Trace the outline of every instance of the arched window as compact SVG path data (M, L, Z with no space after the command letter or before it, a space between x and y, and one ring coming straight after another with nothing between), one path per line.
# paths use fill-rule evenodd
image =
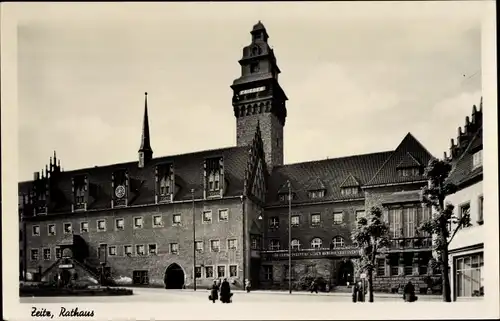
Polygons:
M345 246L345 242L343 238L341 236L337 236L333 238L332 242L333 248L338 248L343 247Z
M301 245L299 240L298 239L294 239L291 241L291 245L292 249L297 250L301 249L300 248L300 244Z
M314 238L311 242L311 247L314 248L318 249L321 248L322 244L322 240L319 238Z

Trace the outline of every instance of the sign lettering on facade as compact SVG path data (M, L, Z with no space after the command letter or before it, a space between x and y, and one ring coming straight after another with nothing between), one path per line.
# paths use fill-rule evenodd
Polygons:
M62 264L58 266L60 267L58 268L63 269L69 269L73 268L73 264Z
M321 257L334 257L359 256L359 248L348 248L346 249L327 250L303 251L292 251L291 255L292 258ZM288 258L289 256L288 251L281 251L279 252L263 252L262 255L272 258Z
M263 87L259 87L245 90L240 91L239 95L240 94L241 95L263 91L265 90L265 86L261 86Z

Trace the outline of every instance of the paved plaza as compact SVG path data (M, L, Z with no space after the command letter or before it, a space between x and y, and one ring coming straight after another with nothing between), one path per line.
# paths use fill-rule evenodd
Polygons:
M34 303L54 303L77 302L85 303L88 302L110 303L117 302L122 303L126 302L173 303L204 302L212 304L208 299L209 291L205 289L198 289L196 292L192 290L168 290L157 288L133 288L134 294L130 296L111 296L105 297L101 296L75 297L24 297L20 299L21 303L33 304ZM319 293L297 292L290 294L286 291L282 292L274 291L255 291L250 293L246 293L241 291L233 291L233 303L266 302L299 302L303 303L308 302L314 303L341 302L351 302L351 297L350 293ZM393 302L398 301L403 302L401 295L382 293L375 293L375 302ZM440 301L442 296L430 295L421 295L418 302Z

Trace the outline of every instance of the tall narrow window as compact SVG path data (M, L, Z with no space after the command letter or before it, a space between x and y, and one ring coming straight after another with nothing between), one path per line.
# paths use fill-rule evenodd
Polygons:
M401 209L396 209L394 208L389 210L389 224L391 236L394 238L398 238L401 237Z
M173 186L173 164L162 164L157 167L157 177L158 181L157 185L158 191L158 202L169 202L172 200Z
M404 211L405 223L405 227L404 236L410 238L415 236L415 232L416 214L416 208L405 208Z
M217 157L215 158L211 158L205 160L206 189L207 197L221 196L223 188L223 157Z
M476 167L482 166L483 163L482 150L480 150L473 154L473 169L478 168Z
M480 225L484 224L483 223L483 204L484 198L485 197L481 196L478 199L478 216L477 223Z

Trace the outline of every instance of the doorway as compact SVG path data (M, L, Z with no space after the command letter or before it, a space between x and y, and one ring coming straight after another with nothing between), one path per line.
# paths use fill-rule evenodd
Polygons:
M338 285L340 286L346 286L348 281L351 285L353 283L354 279L354 267L352 261L348 260L343 260L340 264L338 275Z
M183 270L178 264L174 263L173 263L166 269L165 274L164 280L166 289L182 289L184 286L185 279L185 275Z

